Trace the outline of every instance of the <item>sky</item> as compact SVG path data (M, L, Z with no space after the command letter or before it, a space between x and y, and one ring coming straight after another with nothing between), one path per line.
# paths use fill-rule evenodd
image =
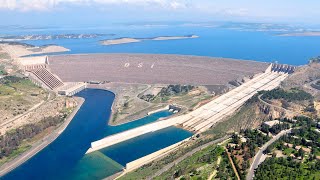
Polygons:
M179 21L190 22L234 21L249 22L295 23L316 24L320 24L320 12L318 9L320 6L320 0L269 0L265 1L257 0L0 0L0 25L37 25L50 26L66 25L70 24L75 25L91 25L119 23L154 22L175 22Z

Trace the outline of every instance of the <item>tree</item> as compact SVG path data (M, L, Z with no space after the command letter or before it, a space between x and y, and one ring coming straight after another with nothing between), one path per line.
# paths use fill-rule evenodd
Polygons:
M269 145L263 153L266 154L267 154L271 153L271 149Z

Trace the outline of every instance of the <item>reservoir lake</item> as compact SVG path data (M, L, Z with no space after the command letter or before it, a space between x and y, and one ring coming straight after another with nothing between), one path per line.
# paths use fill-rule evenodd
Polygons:
M318 47L320 47L320 36L316 37L293 37L279 36L277 35L286 32L264 31L247 31L244 29L239 30L235 29L229 29L206 27L194 27L190 26L182 27L178 26L152 27L137 26L139 27L124 26L126 27L110 28L71 29L45 30L40 30L32 32L19 32L19 34L71 34L69 33L80 34L82 33L87 34L93 33L108 34L116 34L114 35L106 35L101 37L89 39L67 39L45 40L37 40L21 41L23 42L39 46L41 45L54 44L64 46L72 51L61 53L52 53L55 54L77 54L100 53L141 53L164 54L175 54L230 58L251 60L267 62L275 62L294 65L302 65L308 63L308 59L319 55L320 51ZM147 40L141 42L106 46L101 45L100 40L111 39L124 37L139 38L149 38L161 36L176 36L193 35L199 35L200 38L157 41Z

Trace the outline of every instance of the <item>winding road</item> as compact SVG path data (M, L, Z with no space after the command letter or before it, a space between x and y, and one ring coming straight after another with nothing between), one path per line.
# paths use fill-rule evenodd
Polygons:
M254 176L254 170L258 167L260 163L259 163L263 153L267 148L269 146L281 137L286 134L290 133L292 129L291 127L290 129L282 131L272 138L272 139L262 146L255 156L248 172L246 179L248 180L252 180ZM284 107L274 105L267 102L262 99L261 98L262 95L259 95L258 97L259 101L269 106L275 107L291 113L293 113L297 115L306 117L308 118L312 118L310 117L296 112L283 108Z
M263 153L267 148L269 146L276 141L281 137L286 134L290 133L292 129L291 127L290 129L282 131L275 136L260 148L256 155L255 155L253 159L253 163L251 165L246 178L248 180L252 180L254 176L254 170L259 166L261 157L262 157Z

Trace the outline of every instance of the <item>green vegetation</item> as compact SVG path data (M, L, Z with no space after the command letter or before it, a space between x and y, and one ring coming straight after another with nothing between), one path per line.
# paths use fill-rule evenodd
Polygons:
M177 178L182 179L206 179L216 170L217 170L215 178L224 179L235 179L235 175L233 171L225 150L220 146L210 146L200 151L185 159L166 172L154 179L173 179Z
M166 165L172 162L180 157L196 148L209 142L213 140L214 139L208 138L206 139L199 139L195 141L189 143L191 143L191 144L171 153L165 157L156 161L154 161L141 167L136 170L131 172L120 178L121 180L144 179L152 175Z
M31 139L48 128L56 126L63 122L67 115L68 114L62 114L64 115L53 117L49 117L45 118L39 122L34 124L28 124L21 127L22 128L12 130L3 135L0 136L0 161L3 163L17 156L29 148L30 146L25 143L26 141Z
M284 148L283 154L287 155L285 156L290 156L291 154L295 154L296 152L297 151L292 148L286 148L285 150Z
M266 180L271 179L269 180L280 179L320 179L320 161L318 161L310 163L303 163L295 161L289 158L269 158L261 164L256 171L254 179L261 180Z
M10 85L12 83L18 83L23 81L24 79L19 77L13 76L8 76L6 77L5 77L1 79L0 80L0 84L5 85Z
M0 75L7 75L7 72L5 70L3 65L0 65Z
M281 121L288 122L293 122L294 129L292 129L291 133L283 136L278 140L272 144L268 147L265 153L270 153L277 148L278 152L274 151L272 158L269 158L258 167L255 174L255 179L320 179L320 162L318 158L320 150L320 133L315 131L317 125L316 122L309 118L300 116L294 118L295 121L286 118ZM284 157L276 158L279 151L283 154Z
M261 131L265 133L269 133L269 132L273 134L277 134L281 131L287 129L291 128L290 127L290 124L288 123L280 123L282 124L277 124L271 127L267 126L266 124L262 124L261 127Z
M40 102L46 98L47 94L43 89L35 85L28 79L15 76L6 76L0 79L0 109L2 112L2 118L0 115L0 120L8 119L25 112L29 109L34 105Z
M188 85L170 85L166 87L163 87L160 92L156 95L150 94L142 95L140 98L148 102L154 102L156 101L165 102L169 100L169 97L174 96L183 95L189 92L195 88L194 86Z
M169 163L189 152L193 149L200 146L213 140L243 129L251 128L255 127L255 124L260 124L264 120L268 118L268 116L262 113L257 114L255 108L257 107L258 99L256 95L253 99L252 99L244 106L233 116L229 118L224 121L218 123L212 128L205 132L204 131L204 136L194 142L190 142L193 144L183 147L176 151L161 159L145 165L138 169L134 171L129 173L119 179L143 179L150 176L156 172ZM211 138L202 138L208 136Z
M263 93L262 98L262 99L266 100L279 99L283 99L289 102L294 101L298 101L309 100L313 99L313 96L310 94L304 91L299 89L293 88L290 90L286 91L282 89L278 88L270 91L265 91L261 93Z
M250 166L250 161L255 155L259 147L263 146L266 142L270 140L270 137L264 135L260 132L256 130L246 130L240 133L245 138L245 142L242 142L240 136L237 134L232 135L231 143L227 145L228 152L231 154L231 158L232 158L241 179L245 179L246 173L247 175L247 170Z
M242 108L228 119L228 120L220 122L217 124L212 128L205 132L205 134L211 134L223 136L227 133L231 134L234 132L239 132L246 129L250 128L254 128L261 124L264 121L268 120L269 118L267 114L265 114L259 110L258 103L258 96L253 97L247 101L245 105L241 107Z
M0 158L0 166L4 164L5 163L10 161L24 152L30 149L31 147L31 145L27 144L28 145L22 144L24 145L19 146L17 149L13 150L11 154L10 154L6 157Z
M30 96L32 92L31 90L33 90L33 92L36 92L42 89L40 88L35 85L28 79L15 76L6 76L0 79L0 96L3 96L20 95L26 91L30 91Z

